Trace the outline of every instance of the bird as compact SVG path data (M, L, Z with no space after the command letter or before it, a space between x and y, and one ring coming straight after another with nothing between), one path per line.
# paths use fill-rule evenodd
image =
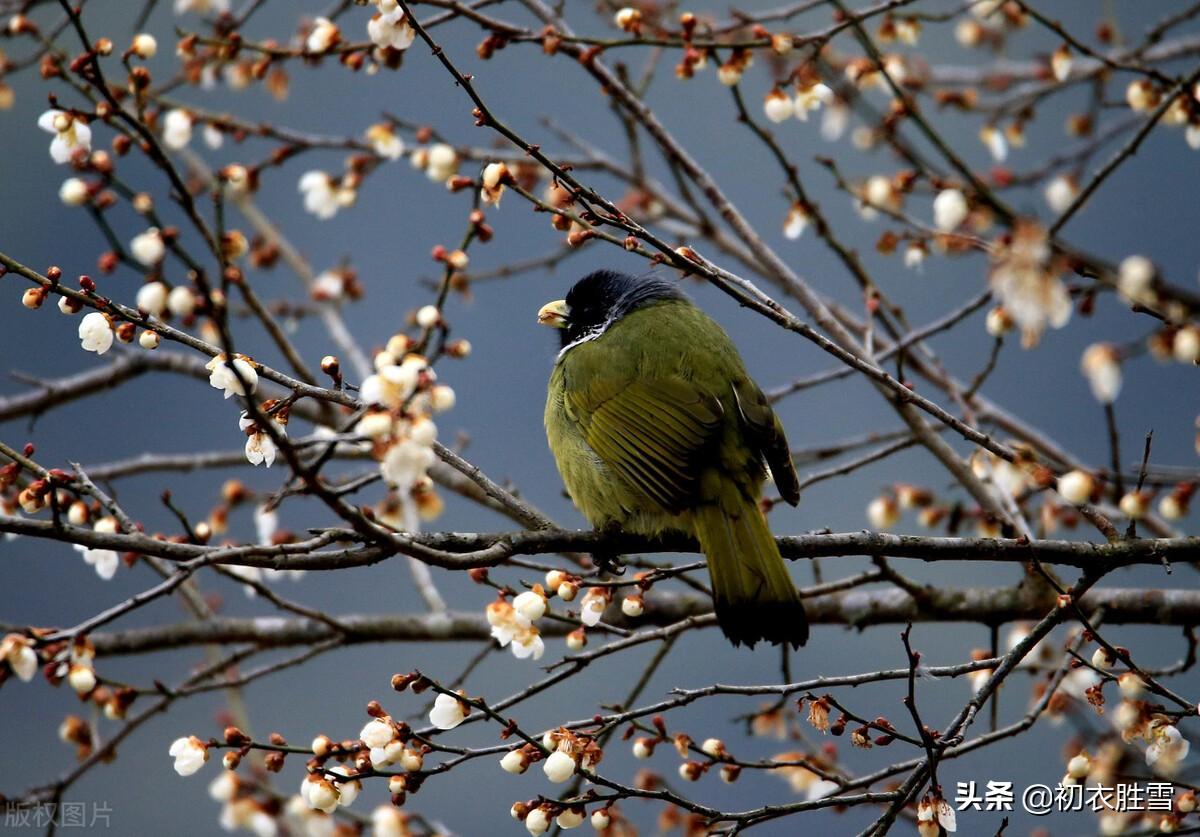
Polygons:
M549 380L544 419L549 446L571 500L595 529L653 536L681 533L695 536L707 561L717 622L731 644L753 646L761 640L798 647L806 643L809 631L805 610L759 504L768 469L782 498L795 507L799 502L800 488L783 425L749 374L729 335L669 280L599 269L576 282L564 298L543 305L537 315L538 323L558 329L561 343Z

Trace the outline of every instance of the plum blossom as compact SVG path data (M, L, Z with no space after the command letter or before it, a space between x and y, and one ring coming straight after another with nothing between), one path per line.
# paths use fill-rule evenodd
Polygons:
M767 119L774 123L781 123L795 116L795 107L790 97L778 88L774 88L766 94L764 101L764 113Z
M1111 343L1097 343L1091 345L1084 351L1081 362L1081 370L1088 380L1094 397L1103 404L1111 404L1117 397L1121 389L1122 381L1119 350Z
M197 772L208 759L208 752L207 747L201 740L194 736L176 738L169 748L169 755L175 759L174 769L181 776L189 776Z
M429 713L429 720L437 728L441 730L448 730L457 727L467 717L468 709L456 696L444 693L439 693L436 698L433 706Z
M59 197L62 203L67 206L80 206L86 204L90 196L89 188L86 182L80 178L72 177L63 181L59 190Z
M966 219L969 211L969 207L965 196L959 189L946 189L939 192L933 203L934 222L938 229L944 232L949 232L958 228Z
M585 595L581 603L580 621L587 627L593 627L598 624L609 602L610 593L604 588L591 587Z
M230 8L230 0L175 0L174 10L177 15L181 15L190 12L198 14L209 14L220 15L228 12Z
M239 428L246 434L245 453L248 462L253 465L265 464L269 469L277 456L277 447L273 439L247 412L243 411L239 420ZM274 425L276 431L282 436L286 436L286 421L281 419L278 415L273 415L268 418Z
M355 190L340 183L324 171L312 170L301 176L298 187L303 196L305 210L323 220L331 219L340 209L353 205L357 197Z
M360 731L359 739L369 748L384 748L395 738L395 731L389 720L382 718L373 718Z
M1190 742L1184 738L1177 727L1168 723L1163 722L1152 724L1149 736L1150 742L1145 755L1147 765L1155 768L1163 773L1172 774L1178 769L1178 765L1186 758L1190 750Z
M1022 330L1023 345L1027 348L1036 346L1045 327L1062 328L1070 319L1072 309L1070 297L1060 278L1060 266L1055 262L1044 229L1031 221L1017 221L1010 244L996 248L990 275L991 288L1005 310Z
M784 237L790 240L797 240L802 236L810 221L811 216L805 207L799 203L795 203L790 209L785 219L783 230Z
M234 395L244 396L252 393L257 389L258 375L251 360L242 355L235 355L231 365L226 356L222 354L211 359L205 367L210 373L209 382L212 387L223 390L226 400Z
M386 159L394 160L398 159L403 155L405 148L403 140L397 134L393 126L388 123L377 123L370 126L366 132L366 138L377 155Z
M485 167L481 179L481 199L486 203L490 203L498 208L505 189L505 183L511 179L511 175L505 163L501 162L493 162Z
M328 814L333 812L339 805L339 793L333 782L316 774L308 774L302 782L300 794L305 803L311 808Z
M452 146L442 143L436 143L427 150L425 171L428 177L435 182L444 182L454 175L458 169L459 162L457 153Z
M163 282L155 281L144 284L138 291L136 298L136 304L138 309L152 316L159 317L167 310L169 291Z
M79 324L78 333L83 349L101 355L108 351L114 341L114 335L112 327L106 315L100 312L91 312L83 317Z
M147 267L152 267L162 261L165 255L165 243L158 228L152 227L134 237L130 243L130 251L138 262Z
M543 770L547 779L553 783L561 783L566 781L574 774L577 764L576 759L568 752L560 749L550 754L543 764Z
M511 648L515 659L525 659L538 660L544 655L545 645L538 629L532 625L518 631L514 636L511 643Z
M799 86L793 102L794 115L801 121L807 121L809 112L820 109L822 105L833 104L835 97L833 91L825 84L818 82L809 85ZM825 134L825 125L822 130Z
M61 164L68 163L77 151L90 152L92 133L90 127L76 115L60 110L52 109L43 113L39 118L37 123L40 128L55 135L50 146L50 154L55 163Z
M73 544L74 549L81 553L85 563L94 567L97 574L102 580L111 580L115 575L119 562L119 557L115 550L95 548L90 548L80 544Z
M324 17L317 17L306 41L306 48L309 53L322 53L326 52L336 45L340 39L340 31L336 24Z
M176 285L169 293L167 299L167 309L172 315L182 318L188 317L194 312L196 305L195 295L191 289L184 285Z
M31 641L26 637L20 634L10 633L0 643L0 659L7 663L11 671L23 682L28 682L32 680L38 669L38 657Z
M163 143L172 150L179 150L184 148L190 143L192 136L193 118L186 110L175 108L166 113L163 120Z
M1059 175L1052 179L1045 188L1043 194L1048 206L1057 213L1065 212L1074 202L1079 193L1079 188L1074 179L1067 175Z
M373 43L381 49L406 50L414 41L416 34L403 11L393 0L378 0L380 12L367 23L368 35Z
M390 447L380 464L380 472L389 485L399 488L411 488L425 473L435 460L435 455L432 449L432 439L428 445L411 437L400 441ZM424 424L433 424L425 420Z

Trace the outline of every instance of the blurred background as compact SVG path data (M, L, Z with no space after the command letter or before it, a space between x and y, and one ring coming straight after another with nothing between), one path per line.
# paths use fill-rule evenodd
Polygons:
M567 527L586 526L564 494L541 428L545 386L556 350L555 336L536 326L535 311L592 268L644 271L644 262L594 241L552 270L478 284L446 306L453 336L472 341L469 358L443 361L438 374L458 393L457 407L437 422L447 445L461 433L467 457ZM401 162L386 163L366 181L354 208L324 222L303 211L295 183L310 168L340 172L344 152L315 150L264 176L257 201L319 271L349 259L366 289L365 301L345 306L344 317L364 347L380 347L432 293L441 268L428 257L434 245L457 246L470 203ZM42 463L94 465L138 454L241 449L236 408L202 382L151 373L40 417L0 424L0 437L15 447L33 441ZM331 60L316 68L291 62L291 95L280 103L260 89L180 89L175 97L203 108L322 134L358 135L385 112L435 128L452 143L492 146L495 136L473 126L469 102L418 41L399 72L355 75ZM842 265L811 231L795 242L780 231L787 206L776 165L736 120L732 100L708 70L687 84L672 77L668 58L646 99L775 249L819 291L861 312L860 293ZM301 746L322 732L337 740L358 735L367 700L378 699L398 719L421 713L425 699L389 690L389 676L418 667L433 678L452 680L479 649L476 643L360 646L337 651L243 689L252 735L277 732ZM1134 252L1151 256L1171 282L1195 288L1200 160L1176 130L1160 127L1066 228L1066 239L1114 263ZM1103 413L1078 369L1081 350L1099 339L1125 344L1146 337L1155 323L1102 294L1092 317L1079 316L1027 352L1010 338L983 392L1099 467L1109 460ZM0 250L39 270L56 263L68 278L91 272L106 242L83 210L64 208L56 193L68 171L52 162L37 122L50 87L28 71L12 79L16 105L0 117ZM216 832L219 806L205 794L218 762L185 780L172 771L166 748L179 735L219 736L226 698L217 692L178 703L123 744L115 763L92 770L66 798L108 804L113 833L198 835ZM984 257L930 258L920 273L874 251L885 224L864 222L813 155L829 155L853 178L898 169L887 149L870 153L821 139L817 120L774 127L811 194L884 291L905 306L911 323L928 323L978 294L987 280ZM536 46L514 44L486 63L476 56L477 27L455 22L436 36L500 118L553 154L569 151L540 123L547 116L620 159L625 152L624 130L587 74L567 58L547 59ZM143 566L102 582L67 544L0 538L0 622L68 626L157 582ZM1115 407L1131 468L1146 432L1154 429L1154 463L1194 467L1194 420L1200 404L1195 370L1140 355L1125 364L1125 388ZM72 691L37 681L0 688L0 792L12 795L70 769L74 756L55 734L63 715L82 710ZM76 326L50 303L35 313L19 305L25 283L8 277L0 285L0 398L109 360L80 352ZM457 834L524 833L507 815L511 802L553 791L538 772L512 777L486 757L429 781L407 806ZM776 534L862 529L869 500L897 481L948 490L951 478L918 447L807 491L799 508L779 507L770 518ZM874 389L852 377L784 400L778 407L794 448L809 447L900 425ZM706 287L689 283L692 298L730 331L756 381L766 390L833 366L833 360ZM686 635L647 686L642 701L660 699L673 687L780 681L780 652L732 650L713 629ZM422 611L405 562L392 560L370 568L308 575L280 592L331 614ZM270 492L285 473L246 467L130 478L114 484L119 501L151 531L178 527L158 498L165 487L193 518L204 518L231 475ZM1056 783L1064 773L1062 749L1076 730L1043 720L1033 733L943 765L942 782ZM649 646L604 660L512 713L530 730L589 716L624 697L654 649ZM820 626L790 664L794 679L903 665L898 625L864 630ZM513 195L487 214L497 237L471 251L471 271L486 271L551 252L563 237ZM670 729L738 742L738 757L763 758L795 747L788 742L745 738L736 717L758 708L755 698L723 698L674 713ZM1041 4L1090 43L1101 15L1110 15L1130 41L1179 5L1169 0ZM1070 144L1062 128L1067 115L1086 106L1081 89L1047 101L1008 164L1026 172ZM707 804L734 810L796 798L779 777L748 775L730 787L710 776L682 791ZM177 681L203 658L195 648L98 662L101 674L138 683ZM991 640L980 625L918 624L912 640L930 665L959 662ZM970 380L991 349L981 312L931 343L954 374ZM1018 581L1016 566L896 561L910 577L946 586L1003 585ZM542 675L539 666L497 650L468 679L467 691L497 700ZM1110 627L1105 636L1151 667L1173 662L1186 650L1177 628ZM761 826L759 833L856 833L879 813L865 808L843 813L824 811ZM324 3L276 2L254 14L243 35L287 41L302 15L323 13ZM975 66L995 56L959 47L949 26L929 23L916 49L933 65ZM91 0L83 12L91 32L126 44L142 3ZM927 723L944 727L970 695L962 679L921 682L917 697ZM929 110L937 128L981 172L993 165L971 116ZM145 27L159 38L155 77L174 72L174 27L195 32L203 23L160 2ZM453 531L507 531L513 523L450 494L434 529ZM845 693L857 712L907 724L897 683ZM615 741L606 751L605 770L626 779L647 765L676 782L677 757L665 747L646 765ZM1009 812L1010 832L1093 833L1092 814L1034 817ZM480 612L492 595L460 575L432 570L452 608ZM223 579L208 575L198 581L233 616L275 612ZM1114 573L1105 585L1195 587L1194 569L1180 566L1171 577L1151 567ZM1033 24L1010 37L1004 57L1023 60L1047 56L1060 41ZM283 267L250 274L259 297L304 299L295 277ZM161 175L131 156L120 163L126 181L152 193L173 223ZM315 317L289 324L306 361L336 350ZM192 145L213 165L261 159L267 146L252 139L210 152L196 137ZM184 617L175 599L142 608L109 628L165 624ZM1033 678L1013 677L999 695L1001 723L1027 709ZM839 740L847 766L865 772L902 758L899 747L853 752ZM285 503L280 525L299 531L328 521L315 503ZM571 2L567 12L580 32L612 34L611 16ZM281 363L265 336L242 323L238 347L267 364ZM103 281L102 290L130 304L141 279L125 268ZM960 834L995 833L1003 813L962 813ZM1039 189L1005 195L1022 212L1052 219ZM771 81L761 63L748 72L743 87L754 108ZM338 21L355 41L364 38L371 7L352 9ZM124 206L110 215L123 241L143 230L145 223ZM480 723L451 736L462 745L495 743L495 729ZM661 806L627 802L623 813L652 831ZM287 793L299 788L303 762L294 755L275 781ZM861 571L866 559L824 560L825 579ZM381 783L370 782L354 808L365 813L387 797ZM789 32L827 26L828 7L789 22ZM231 535L253 539L250 508L231 518ZM57 4L42 4L31 13L45 27L60 18ZM516 4L504 3L495 15L533 25ZM616 182L587 174L609 197L621 196ZM564 654L562 640L549 640L544 665ZM1176 688L1195 697L1200 678L1190 674ZM2 45L17 59L32 47L25 41ZM918 3L921 11L957 9L957 3ZM798 583L812 582L810 566L793 565ZM667 182L670 174L650 152L651 170ZM908 210L929 219L928 204L913 200ZM720 3L693 8L727 18ZM94 145L104 148L112 137L99 126ZM747 13L775 5L743 0ZM853 52L853 41L841 35L834 46ZM911 515L895 529L917 531ZM636 70L645 56L625 53Z

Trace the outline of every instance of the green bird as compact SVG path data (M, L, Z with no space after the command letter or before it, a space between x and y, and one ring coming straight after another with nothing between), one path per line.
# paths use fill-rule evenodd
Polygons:
M802 646L809 636L806 614L759 504L768 466L782 497L794 506L799 502L799 484L783 428L725 331L668 281L597 270L575 283L564 300L552 301L538 310L538 322L561 330L561 347L549 381L545 423L549 445L571 498L592 525L650 536L677 531L695 535L707 559L716 615L722 631L735 646L760 640Z

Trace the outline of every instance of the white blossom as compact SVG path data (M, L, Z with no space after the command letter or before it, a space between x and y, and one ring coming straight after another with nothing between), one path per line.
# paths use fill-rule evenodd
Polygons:
M872 528L876 530L885 530L893 527L900 521L900 508L893 497L885 495L874 498L869 504L866 511L866 515Z
M338 804L344 806L351 805L361 790L361 781L353 778L349 768L344 765L336 765L328 770L332 773L347 777L350 781L333 780L335 789L338 795Z
M176 738L169 748L169 755L175 759L174 766L175 771L181 776L189 776L198 771L208 759L208 753L207 748L203 742L194 736Z
M223 802L230 802L235 795L239 784L239 778L237 772L230 770L223 770L208 786L208 794L214 801Z
M38 669L38 657L30 640L26 637L16 633L8 634L0 644L0 655L17 677L24 682L28 682L32 680Z
M508 773L517 774L522 774L528 769L529 763L528 759L521 749L515 749L508 752L501 758L500 763L501 768Z
M537 620L545 614L547 607L547 598L538 591L525 591L514 598L512 605L517 614L530 622Z
M181 15L190 12L198 14L208 14L219 15L228 12L230 8L230 0L175 0L174 10L177 15Z
M544 833L549 829L550 821L550 817L547 809L542 806L538 806L527 813L524 824L529 834L535 837Z
M306 41L306 48L309 53L325 53L334 46L340 38L340 33L337 25L327 18L323 17L317 17Z
M980 133L980 139L988 149L994 161L1001 164L1006 160L1008 153L1008 142L1003 132L994 126L984 126Z
M302 782L300 794L306 804L311 808L327 813L332 813L339 805L339 793L332 782L315 774L308 774Z
M444 182L454 175L457 171L459 163L457 153L452 146L442 143L436 143L428 149L426 168L426 175L435 182Z
M556 750L543 762L543 770L547 779L553 783L561 783L566 781L573 775L576 768L576 761L570 754L561 750Z
M114 341L114 333L107 316L100 312L91 312L84 316L79 324L78 333L82 348L87 351L91 351L101 355L108 351Z
M1132 302L1153 302L1153 282L1155 275L1155 268L1150 259L1144 256L1135 254L1127 257L1120 263L1118 270L1117 286L1122 295Z
M1074 505L1081 505L1088 502L1094 490L1095 484L1093 477L1086 472L1079 470L1072 470L1061 476L1057 483L1057 491L1065 501Z
M162 261L166 253L165 243L158 228L152 227L134 237L130 243L130 250L135 259L144 266L152 267Z
M832 103L835 99L832 89L821 82L799 87L793 102L794 115L801 121L807 121L809 112L817 110L823 105ZM826 126L822 125L822 133L828 138L826 134Z
M1052 55L1050 60L1052 72L1056 80L1060 82L1066 81L1070 76L1073 65L1072 55L1070 50L1066 44L1062 44Z
M251 362L242 356L236 354L231 365L225 355L218 355L210 360L205 367L210 373L209 382L212 387L222 390L226 399L235 395L244 396L255 393L258 382L258 375Z
M512 638L511 649L516 659L524 659L539 660L544 654L545 648L544 641L536 627L530 626L518 630Z
M997 250L994 256L990 279L992 291L1009 316L1022 329L1023 345L1030 347L1036 345L1047 325L1057 329L1066 326L1072 311L1070 297L1058 274L1058 268L1053 261L1045 231L1035 224L1028 222L1017 222L1011 244Z
M426 305L417 310L415 320L418 326L426 329L431 328L437 324L441 318L440 310L435 305Z
M55 163L62 164L70 162L76 151L90 152L92 133L90 127L79 118L65 111L52 109L41 114L37 123L40 128L55 135L50 146L50 154Z
M919 272L923 271L924 264L928 254L928 250L925 244L920 241L913 241L906 247L904 255L904 264L906 268Z
M404 439L391 446L380 463L380 472L389 485L396 487L410 487L425 474L436 458L430 445L424 445L412 439Z
M1056 213L1062 213L1070 207L1079 193L1078 187L1073 179L1065 175L1059 175L1052 179L1044 190L1044 197L1049 207Z
M792 241L798 239L802 236L810 221L810 214L804 206L798 203L791 207L785 219L783 230L784 237Z
M452 729L462 723L466 716L466 710L461 701L455 696L444 693L439 693L429 714L430 723L440 730L447 730Z
M98 576L104 580L111 580L116 572L119 562L119 556L114 550L98 548L90 548L80 544L73 544L74 548L82 554L85 563L93 566Z
M1122 381L1119 352L1114 345L1107 343L1096 343L1088 347L1082 355L1081 368L1090 385L1094 397L1103 404L1111 404L1117 397L1121 389Z
M169 292L165 284L159 281L154 281L142 285L137 292L136 305L138 309L152 316L160 317L167 309Z
M823 111L822 121L820 131L822 138L828 142L835 142L841 139L849 123L850 113L849 107L840 100L834 99ZM798 110L798 114L802 112Z
M172 315L182 318L189 316L194 312L196 305L195 295L191 289L184 285L178 285L172 288L167 298L167 309Z
M163 119L163 142L169 148L175 150L183 149L190 143L192 135L193 117L185 110L176 108L167 112Z
M959 189L943 189L936 197L933 203L933 209L935 224L940 231L949 232L958 228L967 218L969 211L969 207L965 196Z
M433 387L429 392L429 405L433 412L440 413L448 411L454 407L456 403L456 394L454 389L447 385L440 384Z
M73 177L65 179L59 189L59 198L64 205L75 207L86 204L89 199L89 188L85 181L77 177Z
M395 738L395 732L391 723L381 718L373 718L360 731L359 739L369 748L384 748Z
M600 594L594 594L590 589L582 601L581 606L580 620L586 627L593 627L598 624L607 605L607 598Z
M205 123L202 132L203 141L209 149L214 150L221 148L224 143L224 133L213 125Z
M391 10L374 16L367 24L368 36L375 45L382 49L390 48L397 50L406 50L414 41L416 33L407 18L402 9L397 6Z
M405 148L404 142L397 134L390 123L378 123L369 127L366 132L366 138L377 155L386 159L394 160L398 159L403 155Z
M299 190L304 196L303 200L306 211L317 216L322 221L333 217L339 209L353 205L357 197L354 189L341 185L325 172L313 169L301 176L298 186Z
M1190 750L1190 742L1184 738L1176 726L1164 723L1154 727L1151 733L1151 742L1147 749L1145 758L1148 766L1154 767L1161 772L1170 774L1175 772L1179 763L1186 758Z
M69 668L67 680L72 689L81 696L90 694L97 684L95 673L91 665L79 664L72 664Z
M781 123L793 117L796 111L792 99L780 89L776 88L767 93L764 100L764 113L767 119L774 123Z
M271 436L253 419L249 417L247 412L242 412L239 422L239 428L244 432L252 430L246 434L245 453L248 462L253 465L265 464L269 469L277 456L277 447ZM268 420L273 423L277 432L286 437L286 424L280 421L274 416L270 416Z
M404 814L393 805L389 804L381 804L372 811L371 818L371 832L374 837L410 837L411 833Z

